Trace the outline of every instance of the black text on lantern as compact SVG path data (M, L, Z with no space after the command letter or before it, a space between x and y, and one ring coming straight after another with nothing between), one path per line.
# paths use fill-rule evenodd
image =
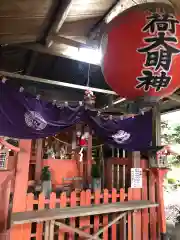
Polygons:
M148 32L150 36L143 39L143 40L146 45L138 49L137 48L137 52L141 54L145 54L145 60L142 71L142 76L139 76L136 78L138 82L136 86L137 90L142 88L146 92L153 88L157 92L164 88L167 88L171 81L172 77L168 74L171 68L172 60L175 55L180 54L180 49L175 46L178 42L176 35L176 28L177 24L180 24L173 14L163 13L153 13L145 19L149 20L146 25L142 29L143 32Z

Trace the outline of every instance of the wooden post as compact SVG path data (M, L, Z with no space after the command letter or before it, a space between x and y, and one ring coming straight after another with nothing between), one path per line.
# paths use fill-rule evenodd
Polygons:
M77 131L73 130L72 135L72 150L75 150L77 146L76 145L76 132Z
M38 184L40 183L41 174L42 166L42 156L43 158L42 153L43 141L42 139L38 139L36 143L37 145L36 155L36 159L35 174L35 179Z
M86 166L87 180L89 187L92 182L91 170L92 168L92 134L89 130L88 146L87 151L87 159L86 164L87 162Z
M134 211L133 216L133 239L136 239L141 240L141 211ZM140 158L141 156L139 151L134 151L132 154L132 167L135 168L140 168L141 166L141 160ZM132 189L132 200L141 200L141 189Z
M166 226L165 216L164 211L164 206L163 187L163 178L158 169L154 169L157 171L155 171L152 169L153 174L156 173L156 177L158 189L157 196L158 194L158 201L159 205L158 210L158 220L160 229L161 239L163 240L167 239ZM153 109L153 114L152 118L153 124L153 131L152 146L156 147L157 146L161 146L161 120L160 105L158 102L155 107Z
M158 212L158 219L160 231L161 237L162 240L168 239L166 232L166 219L165 215L164 198L164 192L163 185L164 177L168 170L166 169L157 169L156 178L157 176L157 202L159 203Z
M161 144L161 119L160 106L158 102L155 107L153 109L153 114L152 118L153 124L152 146L160 146Z
M141 166L140 161L140 152L138 151L134 151L132 154L132 167L135 168L140 168L140 164Z

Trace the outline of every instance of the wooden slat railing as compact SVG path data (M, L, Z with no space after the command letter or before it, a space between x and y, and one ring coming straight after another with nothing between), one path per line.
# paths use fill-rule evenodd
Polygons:
M44 240L60 239L64 240L65 239L72 240L77 239L76 237L77 233L71 231L73 227L82 233L82 230L86 235L90 234L96 236L96 232L101 232L102 228L110 224L110 229L105 229L100 236L101 239L106 239L110 238L113 239L132 240L135 233L135 239L142 240L146 240L150 239L154 240L158 239L158 237L154 239L154 232L156 231L157 219L156 209L155 205L147 205L143 207L148 208L154 206L153 211L143 210L138 210L136 207L136 212L130 208L127 214L117 218L119 213L110 210L98 215L94 211L92 216L85 214L82 217L82 214L72 215L68 212L72 209L69 207L75 207L77 206L87 208L93 205L103 206L104 203L112 205L111 203L115 204L119 202L126 202L132 200L134 195L139 197L138 201L139 201L139 209L141 209L140 205L148 201L148 196L147 192L143 192L143 195L141 189L133 189L129 188L126 198L124 189L120 189L120 193L117 193L116 189L112 189L110 193L106 188L101 192L97 191L93 193L89 190L80 193L72 192L69 198L63 193L57 198L55 193L51 193L50 199L45 199L41 193L37 201L33 194L28 194L26 203L27 209L26 217L30 220L28 210L38 209L38 210L59 208L63 210L64 214L64 219L59 221L57 215L57 219L43 219L38 219L24 222L19 229L18 225L13 226L11 234L11 240L16 240L16 228L22 231L22 236L26 236L25 239L29 240L34 237L37 240L42 240L44 236ZM14 218L17 214L12 217L12 221L17 224L17 219ZM133 233L133 226L136 222L136 231ZM145 234L143 228L147 231L150 227L150 232ZM115 218L119 219L116 223L113 222ZM154 218L155 223L150 222ZM82 208L77 208L79 212ZM65 218L65 214L67 209L67 215ZM52 211L58 212L57 209ZM78 239L82 239L82 235ZM96 239L100 239L98 235ZM61 208L67 208L64 210ZM95 240L95 237L91 238ZM146 201L140 201L139 200L144 200ZM111 226L110 222L112 222Z

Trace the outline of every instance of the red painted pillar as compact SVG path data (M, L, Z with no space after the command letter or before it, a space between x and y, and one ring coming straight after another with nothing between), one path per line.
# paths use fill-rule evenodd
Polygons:
M9 200L10 196L11 180L13 175L12 172L8 171L1 171L0 174L0 239L3 240L8 240L9 238L9 234L8 230L9 226L7 225L9 209Z
M164 190L163 186L164 178L165 175L168 171L168 169L160 169L156 168L158 169L153 169L154 173L156 174L157 190L157 201L159 205L158 210L158 221L161 235L161 239L166 239L166 238L162 236L165 236L166 234L166 219L165 215L164 198Z
M31 145L32 141L30 140L20 140L19 145L19 146L21 150L18 155L17 162L16 173L15 180L15 184L13 200L13 212L22 212L26 210L26 199L28 184L28 180L29 168L31 153ZM23 227L20 225L14 225L11 229L11 240L22 239L22 233L25 234L25 228L23 232Z
M27 192L28 184L28 180L29 168L31 152L31 140L20 140L19 145L19 146L21 150L19 154L18 155L15 180L15 185L13 201L13 211L15 212L20 211L25 209L26 196Z

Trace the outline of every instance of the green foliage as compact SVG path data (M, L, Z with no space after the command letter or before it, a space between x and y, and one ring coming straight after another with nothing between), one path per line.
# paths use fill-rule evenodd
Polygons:
M47 181L51 180L51 173L49 169L49 166L44 166L41 173L41 180L43 181Z
M176 143L180 144L180 125L179 125L175 127L174 130L174 131L171 135L173 139Z
M168 124L168 122L164 121L162 121L161 124L161 135L162 143L163 145L174 144L180 144L180 125L174 126ZM180 156L171 156L167 158L170 165L176 167L180 167Z
M16 147L20 146L19 145L19 141L15 139L11 138L10 138L6 140L8 143Z
M161 137L163 142L164 140L165 144L180 144L180 125L174 126L170 126L167 121L162 121L161 124L161 134L162 132Z
M169 184L175 184L176 182L176 180L172 178L169 178L168 181Z
M168 122L164 121L161 121L161 138L164 146L165 145L172 143L171 144L175 141L174 140L172 134L172 129L169 125Z
M91 174L92 178L100 178L101 177L100 168L100 167L97 163L92 165Z
M171 165L177 168L180 168L180 156L172 156L169 162L170 162Z

